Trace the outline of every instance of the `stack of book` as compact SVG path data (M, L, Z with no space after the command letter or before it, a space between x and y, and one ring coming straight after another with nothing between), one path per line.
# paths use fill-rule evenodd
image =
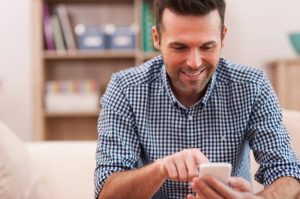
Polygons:
M151 52L155 51L155 49L153 45L152 34L152 26L155 25L155 18L151 8L151 4L148 2L147 1L143 1L142 6L142 22L143 40L143 50L146 52Z
M50 113L55 112L53 113L68 112L93 112L97 111L99 106L98 104L99 100L99 96L100 96L98 87L96 81L92 80L83 80L79 81L73 80L67 81L49 81L46 83L45 94L45 107L47 112Z
M44 3L44 18L43 16L44 22L44 23L45 46L47 50L57 50L57 52L64 52L67 50L75 50L76 48L76 44L75 39L74 32L72 28L68 14L67 8L64 4L60 4L53 6L51 11L47 3Z
M76 24L73 27L70 21L71 17L65 4L60 4L52 6L50 10L48 3L44 3L44 25L45 47L48 50L55 50L58 52L66 52L66 50L73 50L77 49L82 50L103 50L107 49L118 50L131 50L135 48L135 41L136 37L137 29L134 25L122 26L117 26L113 24L94 25ZM151 28L150 31L151 34Z

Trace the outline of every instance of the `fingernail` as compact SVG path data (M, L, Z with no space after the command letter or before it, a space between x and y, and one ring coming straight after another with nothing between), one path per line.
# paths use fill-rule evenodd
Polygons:
M191 184L191 188L195 188L195 183L193 181Z

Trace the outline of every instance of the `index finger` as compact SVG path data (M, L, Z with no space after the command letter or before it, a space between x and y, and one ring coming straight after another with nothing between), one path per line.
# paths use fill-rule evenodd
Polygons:
M205 176L201 178L206 182L206 184L209 186L214 190L220 195L225 198L235 198L236 194L234 190L233 190L228 186L223 183L215 178L211 176Z
M229 185L233 188L239 190L237 191L246 192L252 192L251 185L250 183L241 177L231 177L229 181Z
M203 163L208 163L210 162L206 156L198 149L193 149L193 153L194 159L196 163L198 166Z

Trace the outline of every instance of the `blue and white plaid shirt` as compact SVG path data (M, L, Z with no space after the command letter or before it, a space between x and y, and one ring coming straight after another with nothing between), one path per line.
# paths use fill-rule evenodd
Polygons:
M282 116L277 98L266 77L261 71L253 68L237 65L221 57L218 67L209 84L205 95L201 100L189 108L185 108L175 97L170 88L162 58L160 56L137 67L114 74L101 101L102 107L98 122L99 137L96 157L97 161L95 173L95 197L97 197L107 177L114 172L135 169L140 159L145 164L149 164L157 159L188 148L197 148L212 162L230 162L233 166L232 176L241 176L250 181L249 166L249 150L252 149L259 164L260 168L256 174L257 180L267 186L281 176L292 176L300 180L300 163L291 149L288 134L282 123ZM184 199L191 191L189 183L174 182L167 180L153 198L166 199Z

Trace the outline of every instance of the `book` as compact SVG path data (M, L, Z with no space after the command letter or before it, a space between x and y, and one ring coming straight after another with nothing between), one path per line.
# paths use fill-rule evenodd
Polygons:
M59 5L55 6L55 12L56 12L61 25L63 36L65 41L66 47L69 50L75 50L76 48L75 38L68 13L67 8L65 4L57 4Z
M45 45L46 49L51 50L55 50L55 44L53 34L53 30L51 24L50 17L50 13L48 4L45 1L43 4L43 21L44 31Z
M54 35L54 40L57 52L59 53L63 53L67 50L66 49L63 38L62 31L59 21L58 16L55 14L53 14L50 19L51 19L51 23Z
M151 10L151 6L149 2L143 1L142 6L142 22L143 40L143 48L145 52L150 52L155 51L152 38L152 26L155 25L155 18Z

